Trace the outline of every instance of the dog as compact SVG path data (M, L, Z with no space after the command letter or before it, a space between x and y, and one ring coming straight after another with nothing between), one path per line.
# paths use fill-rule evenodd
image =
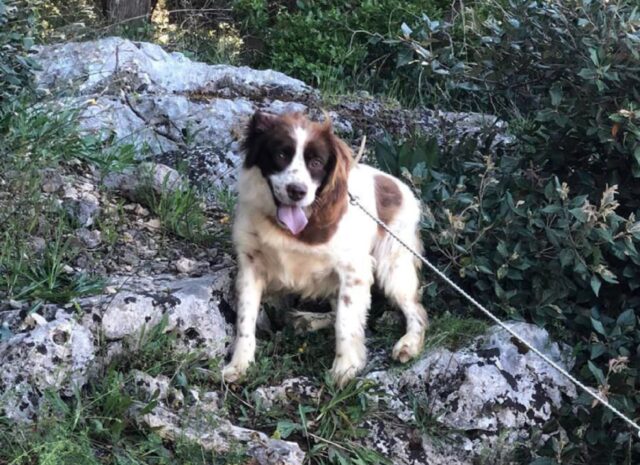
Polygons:
M321 123L311 121L301 113L275 115L257 111L250 119L243 145L245 157L238 180L238 199L232 235L238 261L236 337L231 361L222 369L222 377L229 382L240 380L254 359L256 347L255 328L261 299L265 293L295 293L304 298L328 298L335 312L330 319L335 322L335 356L330 374L338 386L343 387L366 366L365 326L374 280L390 300L402 310L406 321L406 332L393 347L392 357L403 363L417 356L422 350L428 319L419 294L419 261L362 211L349 201L349 194L356 196L361 204L386 224L407 244L420 253L422 248L418 227L421 215L420 204L409 187L397 179L370 166L354 163L351 149L334 134L329 117ZM313 328L326 326L326 321Z

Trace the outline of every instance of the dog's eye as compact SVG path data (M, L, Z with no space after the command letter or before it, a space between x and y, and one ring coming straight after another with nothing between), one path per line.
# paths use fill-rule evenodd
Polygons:
M314 159L312 159L309 163L309 167L313 169L321 169L323 166L323 164L321 160L316 158Z
M285 153L284 152L280 152L277 154L277 158L280 160L285 160L287 157Z

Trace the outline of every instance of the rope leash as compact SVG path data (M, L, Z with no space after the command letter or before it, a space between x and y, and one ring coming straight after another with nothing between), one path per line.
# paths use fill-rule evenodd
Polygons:
M613 406L601 396L588 387L551 359L533 346L505 324L502 321L449 278L427 259L421 255L408 245L393 232L385 223L365 209L356 196L349 193L350 203L358 207L368 216L388 233L399 243L423 263L438 276L498 325L509 333L526 347L568 379L575 385L599 402L621 419L625 421L631 428L636 430L638 437L640 437L640 426L630 418Z

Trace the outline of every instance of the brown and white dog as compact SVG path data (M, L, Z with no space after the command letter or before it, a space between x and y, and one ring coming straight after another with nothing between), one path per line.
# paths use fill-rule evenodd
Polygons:
M256 347L255 328L261 297L268 292L292 292L307 298L329 298L334 310L336 351L331 373L338 385L342 386L356 375L366 365L365 324L371 298L370 293L374 278L387 297L401 309L406 319L406 334L396 343L392 354L395 359L405 362L421 353L428 316L419 300L418 261L360 210L349 202L348 192L356 196L368 211L373 212L407 243L420 252L422 248L418 233L420 206L410 189L400 181L364 164L353 165L352 154L346 144L334 135L328 118L324 123L313 123L299 113L279 116L256 112L249 123L244 147L246 156L239 178L239 195L233 233L239 268L237 280L238 303L237 316L237 334L232 358L222 371L226 381L239 380L253 361Z

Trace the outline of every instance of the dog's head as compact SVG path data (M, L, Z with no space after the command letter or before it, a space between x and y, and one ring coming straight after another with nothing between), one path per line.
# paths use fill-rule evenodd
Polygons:
M327 215L335 216L331 211L337 204L342 208L347 196L347 177L351 162L350 149L333 132L328 116L323 123L312 122L300 113L296 113L279 116L260 112L256 112L249 123L244 147L246 154L244 169L258 168L270 187L278 222L297 236L311 226L321 227L320 221L328 221Z

